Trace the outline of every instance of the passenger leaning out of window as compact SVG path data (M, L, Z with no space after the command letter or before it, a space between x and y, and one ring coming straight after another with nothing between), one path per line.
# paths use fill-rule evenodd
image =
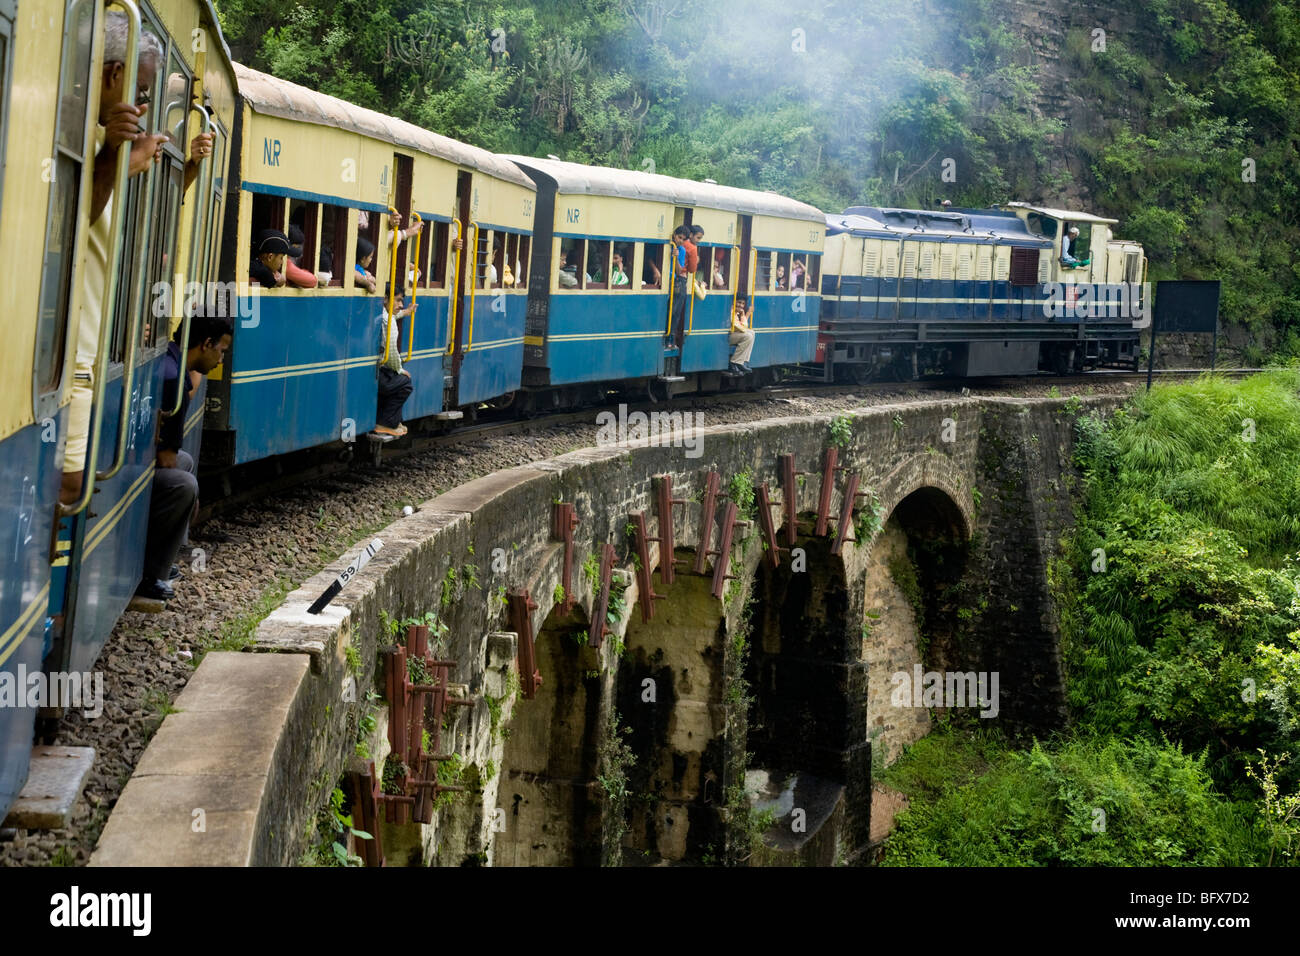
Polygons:
M265 229L258 234L250 264L250 279L267 288L275 288L284 286L286 281L285 271L285 260L290 251L290 244L284 233L274 229Z
M290 225L287 239L290 245L287 255L287 260L284 267L285 277L288 283L299 288L316 288L318 284L317 275L302 266L301 261L303 254L304 234L301 228L295 225Z

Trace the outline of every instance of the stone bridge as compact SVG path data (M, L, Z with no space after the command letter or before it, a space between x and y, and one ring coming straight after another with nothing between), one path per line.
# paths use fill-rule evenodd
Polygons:
M871 848L872 779L947 708L1015 730L1055 728L1064 718L1057 627L1045 571L1072 516L1074 407L1057 400L955 399L861 408L848 419L816 416L684 431L583 451L486 476L432 499L379 534L385 546L322 615L304 609L346 567L350 554L305 584L259 627L257 653L208 655L162 725L110 819L92 863L295 863L318 837L312 823L336 784L356 803L360 752L382 769L390 748L387 707L366 697L385 688L383 648L397 640L383 622L435 613L434 655L457 661L451 691L471 701L441 715L440 749L459 755L442 769L468 792L439 794L432 822L380 824L386 863L583 864L800 860L805 863L866 862ZM656 489L671 477L674 554L662 551ZM556 536L556 508L570 504L576 516L565 590L566 547ZM794 456L795 527L790 545L781 456ZM770 491L777 560L758 515L756 488ZM776 815L764 845L757 840L754 799ZM594 648L592 620L603 595L608 603L604 640ZM741 510L726 558L718 553L733 502ZM823 505L823 463L833 446L839 458ZM861 491L840 534L845 495L855 477ZM536 606L522 622L510 597L525 591ZM598 569L608 543L616 566L605 588ZM706 509L709 473L717 473L723 497ZM730 577L715 584L712 569L722 560ZM638 514L649 537L641 558ZM706 550L703 575L694 572L699 548ZM205 828L195 831L195 808L204 808ZM1113 399L1082 403L1108 411Z

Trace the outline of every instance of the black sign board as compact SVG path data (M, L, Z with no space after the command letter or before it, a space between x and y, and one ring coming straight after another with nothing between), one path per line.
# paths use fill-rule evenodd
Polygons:
M1205 281L1193 280L1163 280L1156 283L1154 314L1154 329L1159 332L1194 333L1212 334L1217 330L1218 309L1220 298L1220 282L1216 280Z

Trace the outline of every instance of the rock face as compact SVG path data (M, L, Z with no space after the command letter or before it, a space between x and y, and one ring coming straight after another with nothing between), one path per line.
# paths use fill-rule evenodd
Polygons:
M1113 407L1114 400L955 399L859 409L846 428L823 415L704 429L694 458L681 441L593 448L488 475L437 497L379 533L385 545L321 616L304 610L346 565L353 552L309 581L258 627L256 647L274 654L209 655L182 699L159 733L120 802L94 862L131 860L284 864L299 861L313 840L313 823L361 740L383 771L383 730L366 729L367 691L384 692L381 649L395 639L384 621L435 614L434 654L457 663L451 678L473 705L453 708L442 718L441 750L457 754L464 794L442 794L432 824L382 824L387 863L575 864L696 861L824 863L867 859L871 838L872 770L925 732L934 708L972 706L949 699L920 707L892 700L891 673L916 668L997 675L996 722L1011 729L1050 730L1064 719L1058 637L1045 570L1071 517L1073 420L1082 409ZM677 575L666 584L656 518L655 477L672 476ZM766 819L750 809L746 776L759 767L793 797L769 802L782 838L761 839ZM592 621L602 596L598 560L607 542L615 547L616 569L603 642L594 648ZM579 519L566 584L564 544L553 537L552 509L571 502ZM786 537L779 456L787 454L806 475L793 485L793 546ZM763 533L750 490L768 484L776 540ZM508 632L508 595L525 591L536 606ZM823 498L821 470L832 435L839 436L838 463ZM749 515L722 554L725 517L735 504ZM708 472L719 472L724 499L705 514ZM239 701L237 721L203 712L219 700ZM193 808L206 808L213 827L193 830ZM859 477L862 495L844 507L850 476ZM709 551L703 576L689 570L700 547ZM634 531L641 512L650 538L642 549ZM531 630L535 664L519 672Z
M1097 103L1079 90L1080 68L1103 42L1109 49L1114 42L1127 49L1152 50L1159 41L1152 18L1140 16L1139 5L1108 2L1057 3L1052 0L1006 0L996 6L1007 27L1025 40L1029 51L1026 65L1032 66L1039 91L1034 108L1039 117L1059 118L1064 124L1062 132L1050 138L1045 149L1052 173L1068 173L1068 179L1060 189L1053 188L1028 199L1060 207L1093 210L1094 201L1088 190L1087 162L1078 145L1078 135L1098 133L1108 125L1117 122L1132 127L1138 116L1125 114L1126 107L1108 109L1105 116Z

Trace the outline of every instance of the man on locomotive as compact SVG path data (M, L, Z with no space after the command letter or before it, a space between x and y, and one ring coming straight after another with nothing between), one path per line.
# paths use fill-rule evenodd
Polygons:
M1071 226L1062 242L1062 253L1061 260L1062 264L1071 268L1089 265L1091 260L1082 260L1076 257L1077 241L1081 230L1076 226Z
M193 457L181 449L191 390L187 388L182 391L178 414L160 419L142 580L135 592L137 596L158 600L174 598L170 571L187 533L199 492ZM204 375L220 364L232 340L232 324L228 318L203 315L201 301L190 324L186 358L186 368ZM181 352L180 331L178 327L169 345L163 363L162 407L171 408L176 400Z

